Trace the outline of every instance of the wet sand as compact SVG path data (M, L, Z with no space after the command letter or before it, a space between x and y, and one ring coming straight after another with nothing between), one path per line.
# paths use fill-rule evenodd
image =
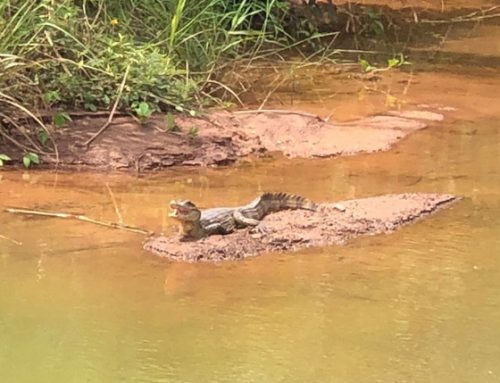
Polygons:
M445 118L446 108L426 106L419 109L408 109L401 111L393 111L345 122L331 122L318 116L293 110L241 111L235 113L218 111L205 118L177 117L175 122L182 132L167 132L163 117L152 118L148 124L142 125L127 117L120 117L86 149L80 145L101 128L104 118L86 118L74 121L69 128L58 131L59 167L108 170L133 170L137 171L156 170L173 166L218 166L231 164L248 155L259 156L267 153L280 152L291 158L331 157L388 150L394 144L412 132L428 127L432 123L441 121ZM195 137L187 133L195 125L198 132ZM44 163L53 163L53 158L43 157Z

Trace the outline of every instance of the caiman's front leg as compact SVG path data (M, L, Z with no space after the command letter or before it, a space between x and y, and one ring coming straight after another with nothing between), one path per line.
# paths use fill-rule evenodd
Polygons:
M204 229L206 235L210 235L217 234L223 235L231 233L234 231L235 227L234 223L225 222L225 224L217 223L210 224L205 226Z
M253 226L251 227L257 226L260 222L261 221L252 218L246 217L239 211L237 210L233 212L233 217L235 221L238 226L242 227Z

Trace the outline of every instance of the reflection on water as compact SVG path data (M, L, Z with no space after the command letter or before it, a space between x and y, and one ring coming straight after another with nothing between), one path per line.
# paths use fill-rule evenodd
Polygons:
M0 205L22 206L84 213L100 219L117 220L106 185L110 184L125 222L157 231L171 232L173 223L167 216L167 201L180 195L209 206L244 203L263 190L285 190L323 201L407 191L455 193L466 199L433 217L388 236L367 237L344 247L305 250L296 254L270 255L240 262L211 265L171 264L141 251L142 236L109 230L79 222L11 216L0 212L0 233L23 243L22 247L0 239L0 382L461 382L500 382L500 206L500 136L499 129L500 107L496 104L499 76L485 76L479 67L476 74L424 72L414 74L414 85L403 94L398 81L403 74L393 73L381 83L405 104L437 103L459 108L448 113L447 120L406 139L391 152L328 160L253 161L225 170L181 170L139 179L125 175L114 176L102 174L0 173ZM346 119L386 108L383 94L371 91L360 102L351 94L338 99ZM338 101L306 98L303 106L326 116Z

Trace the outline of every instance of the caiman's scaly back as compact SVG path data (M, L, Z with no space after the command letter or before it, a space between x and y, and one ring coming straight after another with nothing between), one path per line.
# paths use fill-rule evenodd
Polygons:
M181 225L182 234L184 238L193 240L214 234L226 234L230 233L236 229L251 226L255 226L269 213L290 209L302 209L315 211L318 207L315 203L301 196L279 192L277 193L265 193L247 205L233 208L218 208L208 209L200 211L195 204L188 200L174 200L169 203L172 210L170 216L179 221Z
M267 192L264 193L249 204L240 208L241 211L247 213L246 215L255 219L260 220L265 216L270 213L276 212L289 209L301 209L314 211L317 210L317 205L313 202L301 196L282 192Z

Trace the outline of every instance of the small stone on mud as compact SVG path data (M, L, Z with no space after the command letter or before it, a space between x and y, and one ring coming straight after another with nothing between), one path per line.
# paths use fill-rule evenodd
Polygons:
M333 204L333 208L334 208L339 211L341 212L345 212L346 211L346 207L342 204L338 203L334 203L336 204Z

